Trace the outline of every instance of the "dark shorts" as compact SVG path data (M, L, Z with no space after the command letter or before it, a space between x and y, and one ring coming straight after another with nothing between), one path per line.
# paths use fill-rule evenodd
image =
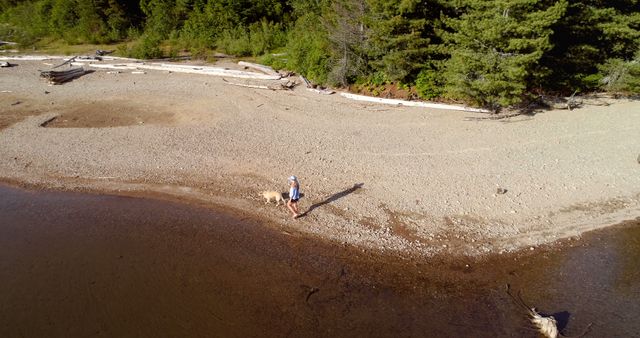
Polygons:
M294 203L296 203L300 200L298 199L291 199L290 201Z

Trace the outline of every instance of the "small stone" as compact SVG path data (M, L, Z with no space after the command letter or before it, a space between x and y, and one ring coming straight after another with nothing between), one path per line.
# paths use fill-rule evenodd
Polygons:
M497 188L496 193L499 194L506 194L508 190L503 188Z
M530 247L531 252L532 251L536 249L534 247Z

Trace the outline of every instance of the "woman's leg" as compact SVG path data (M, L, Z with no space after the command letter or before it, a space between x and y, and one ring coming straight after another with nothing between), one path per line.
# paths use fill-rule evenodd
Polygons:
M296 209L294 209L294 207L296 203L289 200L287 203L287 208L292 212L294 219L297 215Z

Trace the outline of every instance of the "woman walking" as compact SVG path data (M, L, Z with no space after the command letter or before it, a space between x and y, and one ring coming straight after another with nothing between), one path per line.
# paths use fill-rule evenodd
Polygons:
M300 216L298 206L298 201L300 197L299 184L296 176L292 176L288 178L290 186L289 195L289 199L287 203L287 207L292 212L294 220Z

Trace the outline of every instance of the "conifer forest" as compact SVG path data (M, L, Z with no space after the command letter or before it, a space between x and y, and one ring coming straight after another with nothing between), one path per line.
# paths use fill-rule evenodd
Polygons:
M462 102L494 109L525 104L542 95L570 95L574 93L605 92L632 96L640 93L640 1L636 0L541 0L421 0L75 0L0 0L0 40L17 42L21 48L37 48L52 43L70 45L92 44L115 45L117 55L139 58L173 57L183 55L205 59L216 53L252 58L276 68L294 71L316 82L333 86L369 88L392 85L420 99Z

